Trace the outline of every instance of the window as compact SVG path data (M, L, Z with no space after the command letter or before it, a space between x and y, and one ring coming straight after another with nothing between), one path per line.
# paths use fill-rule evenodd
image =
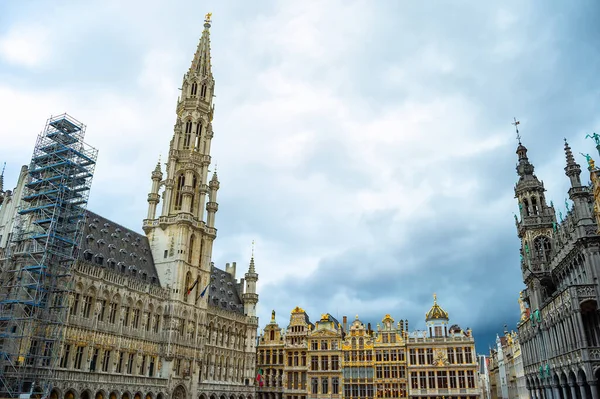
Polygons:
M449 371L449 379L450 387L451 389L455 389L457 388L456 377L456 371Z
M414 389L419 389L418 378L417 373L415 372L411 372L411 388Z
M139 373L140 375L144 375L144 371L146 363L147 356L145 355L143 355Z
M117 367L116 372L118 373L122 373L123 364L124 358L124 352L119 352L119 360L117 364Z
M311 370L316 371L318 370L318 357L316 356L312 356L311 359Z
M207 87L204 83L201 87L201 98L205 98L207 93Z
M84 318L89 318L90 316L92 305L92 297L90 296L84 296L83 315Z
M104 320L106 304L107 301L106 300L102 300L100 303L100 310L98 314L98 321L102 321Z
M447 348L447 354L448 360L450 364L455 364L455 361L454 348Z
M63 355L61 359L60 366L62 368L68 368L69 366L69 359L71 347L70 343L64 346L64 348Z
M198 86L196 82L195 82L191 84L190 95L193 97L195 97L197 93L197 90Z
M329 390L329 381L327 377L323 377L322 380L321 386L322 392L320 393L324 394L327 394Z
M137 308L133 310L133 317L132 326L137 329L139 325L139 322L140 310Z
M441 337L443 336L442 331L442 327L440 326L435 326L434 330L436 338L437 337Z
M90 364L90 371L93 372L96 370L96 366L99 354L99 350L98 348L94 348L92 358Z
M70 310L70 315L75 316L76 316L78 312L78 308L80 296L80 294L76 293L73 297L73 301Z
M428 381L429 385L428 388L430 389L434 389L436 388L435 373L434 371L429 371L428 374Z
M334 370L339 370L339 359L338 355L333 355L331 361L331 369Z
M463 357L462 348L458 347L454 350L456 350L456 360L457 364L463 364Z
M129 325L130 309L130 307L126 306L123 307L124 309L123 326L126 327Z
M189 241L188 252L188 263L192 263L194 249L195 241L195 236L193 233L190 237ZM189 289L189 285L185 287L188 289Z
M417 363L416 350L414 349L410 349L409 356L410 360L410 364L412 365L416 365Z
M447 372L445 371L438 371L437 374L437 385L439 389L446 389L448 388L447 377Z
M314 376L311 380L312 392L312 394L318 394L318 379L315 377Z
M199 120L196 125L196 134L194 148L198 151L200 147L200 141L202 129L202 120Z
M78 346L76 350L74 366L75 369L81 369L82 363L83 354L84 348L83 346Z
M175 200L174 209L177 211L181 210L182 208L183 193L183 189L185 181L185 176L181 173L177 178L176 188L175 195Z
M475 385L474 374L472 370L468 370L467 373L467 387L470 388L475 388Z
M116 320L117 309L118 305L117 303L112 303L110 304L109 315L109 322L112 324L114 324Z
M321 340L321 350L326 350L328 349L328 345L327 341L323 340L322 342Z
M465 354L465 363L471 364L472 362L473 364L472 352L470 347L466 347L464 350Z
M332 380L332 394L339 394L339 378L337 377L333 377Z
M431 348L427 348L427 363L428 365L432 365L433 363L433 349Z
M128 374L132 374L133 373L134 357L134 353L130 353L129 355L127 368L127 372ZM178 358L177 360L179 360Z
M418 364L423 365L425 365L425 353L424 349L418 349L418 360L419 358Z
M103 358L102 371L104 372L108 372L110 361L111 350L105 350Z
M419 372L419 385L421 389L427 389L427 377L426 372Z
M328 370L328 356L322 356L321 359L321 370Z
M458 372L458 377L459 387L460 389L464 389L466 387L465 380L465 372L461 370L459 371Z
M185 125L185 129L183 145L183 149L189 149L191 140L192 124L192 122L188 120Z

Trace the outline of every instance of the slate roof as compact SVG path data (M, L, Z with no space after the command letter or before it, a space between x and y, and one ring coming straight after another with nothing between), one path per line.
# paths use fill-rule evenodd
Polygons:
M234 278L227 272L213 266L211 274L211 280L208 300L210 305L227 310L233 311L244 314L244 306L239 293L237 284Z
M147 237L122 226L90 211L86 211L86 221L83 232L81 247L78 258L99 267L107 267L132 277L141 279L155 285L160 286L158 277Z

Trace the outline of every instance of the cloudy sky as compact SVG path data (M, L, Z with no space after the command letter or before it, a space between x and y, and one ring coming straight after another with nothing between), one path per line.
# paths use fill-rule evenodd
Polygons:
M213 151L221 182L214 260L219 267L234 260L246 268L254 238L259 282L261 328L275 308L280 324L287 324L290 310L297 305L305 308L313 320L326 312L377 324L386 313L410 321L412 328L422 328L434 291L454 322L473 329L480 352L485 351L505 324L514 329L518 316L517 294L522 287L513 214L518 209L514 197L516 144L512 120L516 115L532 162L558 208L562 209L569 181L564 175L563 137L568 138L575 153L595 151L585 134L600 130L600 23L600 5L593 0L572 3L555 1L452 2L346 1L89 1L3 1L0 6L0 161L7 161L6 186L13 187L20 165L28 163L36 137L49 116L67 112L88 125L87 141L100 151L89 209L139 231L146 213L151 171L172 137L178 88L195 52L206 12L213 12L212 55L216 87Z

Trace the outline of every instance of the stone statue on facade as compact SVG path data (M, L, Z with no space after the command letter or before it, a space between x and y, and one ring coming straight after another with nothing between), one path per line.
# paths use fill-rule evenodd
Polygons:
M521 321L523 321L527 319L527 310L524 302L523 291L521 291L519 295L518 303L519 303L521 315Z

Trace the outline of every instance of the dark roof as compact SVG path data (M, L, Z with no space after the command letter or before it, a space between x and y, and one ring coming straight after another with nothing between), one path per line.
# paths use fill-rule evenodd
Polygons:
M213 266L211 274L211 281L208 302L213 306L232 311L244 314L244 306L239 294L237 284L234 278L227 272Z
M158 277L147 237L133 231L109 220L90 211L86 211L86 218L81 245L78 258L99 267L106 267L118 271L131 277L146 281L152 284L160 286Z

